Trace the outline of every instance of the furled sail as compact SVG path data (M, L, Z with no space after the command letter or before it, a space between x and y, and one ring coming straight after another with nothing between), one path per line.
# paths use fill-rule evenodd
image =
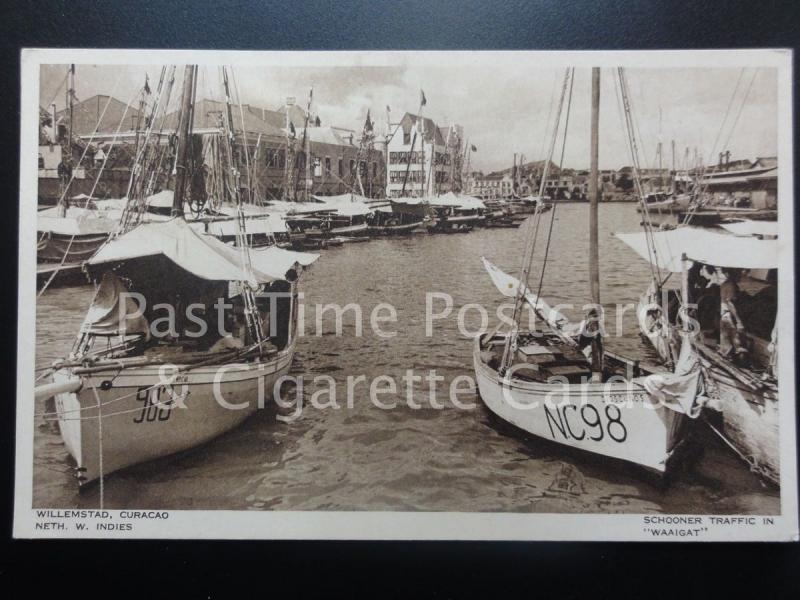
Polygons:
M563 314L551 307L528 288L525 292L525 300L549 325L559 332L570 335L578 332L580 328L571 323ZM520 283L517 279L501 270L482 256L483 264L498 291L505 296L513 298L517 296Z

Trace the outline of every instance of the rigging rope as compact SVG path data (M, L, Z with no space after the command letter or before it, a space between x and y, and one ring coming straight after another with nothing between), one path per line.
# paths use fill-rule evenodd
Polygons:
M557 206L558 202L554 202L553 205L547 238L545 248L545 253L543 258L536 298L538 303L542 288L550 247ZM569 90L569 94L567 102L563 139L559 164L559 178L563 167L569 122L571 111L571 103L574 84L574 67L570 79Z
M516 343L516 338L518 334L520 314L527 290L527 285L536 243L538 236L539 224L543 214L541 210L536 216L536 222L533 228L529 226L526 233L521 276L517 287L513 315L514 326L508 335L500 367L505 371L512 357L511 347ZM571 76L572 70L567 68L564 74L561 93L555 119L553 123L553 131L548 154L543 170L540 182L540 197L543 195L550 164L555 150L563 106ZM537 296L536 300L537 306L539 301ZM537 312L535 307L533 312Z

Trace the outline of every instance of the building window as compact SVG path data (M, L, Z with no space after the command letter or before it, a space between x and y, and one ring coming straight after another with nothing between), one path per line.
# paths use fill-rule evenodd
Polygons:
M404 131L403 134L403 144L408 146L411 142L411 137L410 130L408 131Z
M344 168L343 159L339 157L338 162L338 174L340 178L344 176Z
M350 169L349 172L350 175L354 175L355 173L355 167L356 163L355 160L351 159L350 161L349 168Z
M283 168L285 165L285 151L281 149L268 148L266 152L266 166L269 168Z
M331 161L330 157L325 157L325 176L327 176L332 173L331 172Z
M321 161L319 157L313 157L313 173L314 177L322 177L322 166Z

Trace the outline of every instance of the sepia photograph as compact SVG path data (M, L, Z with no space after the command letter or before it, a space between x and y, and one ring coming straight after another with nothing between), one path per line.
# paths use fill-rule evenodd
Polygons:
M15 532L18 537L130 537L464 539L794 540L798 539L795 423L791 50L627 52L253 52L35 49L23 51Z

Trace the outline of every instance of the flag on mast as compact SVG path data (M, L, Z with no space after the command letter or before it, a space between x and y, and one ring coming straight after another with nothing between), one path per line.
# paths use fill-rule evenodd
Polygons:
M420 105L421 107L426 105L427 102L426 97L423 90L421 88L420 90Z
M373 130L373 125L370 118L370 111L368 108L368 112L366 117L366 121L364 127L364 131L367 132L372 132Z
M471 146L471 151L473 152L477 152L477 148L474 144L472 145Z

